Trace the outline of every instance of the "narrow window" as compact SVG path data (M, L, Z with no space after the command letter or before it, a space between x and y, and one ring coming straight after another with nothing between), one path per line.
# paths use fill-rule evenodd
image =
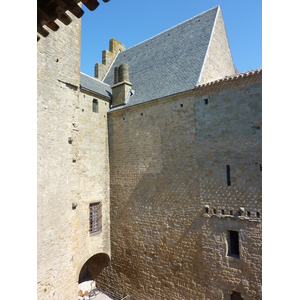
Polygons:
M98 112L98 101L95 99L93 99L93 104L92 111L96 113Z
M94 233L102 230L102 207L100 202L96 203L90 204L89 211L89 231L90 233Z
M204 99L204 104L207 105L208 103L208 99Z
M230 215L233 215L233 211L231 209L230 211Z
M230 173L230 165L226 165L226 169L227 179L227 186L231 186Z
M225 212L223 211L225 210L221 210L222 215L224 215Z
M239 233L236 231L228 231L228 256L239 258Z
M208 215L208 208L205 208L205 211Z
M262 173L262 164L260 164L260 170Z
M260 218L260 212L257 212L257 218Z
M181 104L181 107L183 107L183 104Z
M248 217L250 217L250 211L248 211L247 214Z
M213 209L213 214L216 214L216 209Z

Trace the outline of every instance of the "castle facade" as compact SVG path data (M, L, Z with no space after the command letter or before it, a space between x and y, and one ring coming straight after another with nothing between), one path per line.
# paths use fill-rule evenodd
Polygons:
M38 104L37 160L38 180L37 234L38 244L38 299L77 299L78 283L89 277L95 279L99 288L118 300L129 294L131 299L262 299L262 184L261 134L262 124L262 69L238 73L233 62L219 5L129 49L113 38L109 41L109 50L103 50L101 63L96 63L94 77L80 72L80 19L52 34L38 41Z

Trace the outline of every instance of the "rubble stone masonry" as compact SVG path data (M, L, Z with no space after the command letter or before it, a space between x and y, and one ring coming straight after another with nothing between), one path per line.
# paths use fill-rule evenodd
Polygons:
M111 230L111 266L95 275L101 288L118 299L130 293L131 300L170 299L220 299L229 300L233 291L240 293L244 300L261 299L262 295L261 229L261 178L262 174L261 157L261 80L238 84L234 84L239 80L234 80L225 88L210 93L209 88L204 88L205 94L201 93L201 89L171 96L163 99L109 112L109 119ZM239 257L230 254L230 231L238 232Z

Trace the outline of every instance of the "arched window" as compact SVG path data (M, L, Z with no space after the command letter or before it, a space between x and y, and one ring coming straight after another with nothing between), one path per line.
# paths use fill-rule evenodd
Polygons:
M94 99L93 98L93 102L92 111L96 113L98 112L98 100Z

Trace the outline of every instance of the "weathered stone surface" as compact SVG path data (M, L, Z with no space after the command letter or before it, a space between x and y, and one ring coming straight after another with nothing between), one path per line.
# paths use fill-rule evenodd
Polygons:
M109 99L86 89L80 89L80 20L75 20L68 26L62 26L59 31L38 42L38 81L37 110L38 115L37 150L37 240L38 280L37 291L38 299L77 299L79 272L87 268L102 289L119 299L130 293L131 299L220 299L229 300L232 292L240 293L245 300L261 299L261 127L261 81L252 82L248 77L243 84L229 84L224 82L224 88L206 86L202 88L111 112L107 115ZM203 71L204 82L232 69L230 51L224 36L225 30L220 11ZM95 234L89 234L89 204L100 201L102 209L101 231ZM112 38L109 51L103 52L102 76L106 73L117 53L126 47ZM239 231L239 258L228 256L229 231ZM91 111L94 98L98 101L98 113ZM221 66L216 63L220 55L224 58ZM228 169L230 173L230 186L228 186Z
M109 113L111 200L111 225L112 265L96 277L99 285L117 298L127 293L134 299L224 299L229 300L233 290L241 293L243 299L261 299L261 219L257 217L257 212L261 213L261 130L252 129L252 123L261 123L261 82L225 90L206 95L209 103L205 104L203 95L195 95L191 92L142 105ZM240 255L239 260L228 256L228 230L239 231ZM227 186L226 173L226 165L230 165L232 186ZM205 206L209 206L209 211L205 214ZM243 213L239 207L245 208Z
M109 105L107 100L102 100L99 96L80 91L80 20L75 20L68 26L61 26L60 30L39 41L37 45L38 54L37 109L38 122L37 127L37 259L37 277L38 281L37 290L38 299L76 299L79 274L82 266L93 255L99 253L110 253L109 194L109 181L107 111ZM102 228L100 233L89 235L89 204L94 202L102 202ZM98 113L92 113L92 99L98 99Z

